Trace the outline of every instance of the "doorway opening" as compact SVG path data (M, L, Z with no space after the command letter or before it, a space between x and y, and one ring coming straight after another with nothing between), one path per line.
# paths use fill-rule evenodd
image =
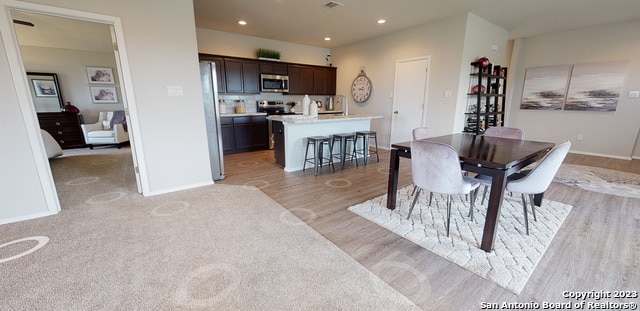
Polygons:
M58 74L65 103L71 102L80 109L84 123L96 122L99 111L108 111L121 110L125 111L130 145L129 151L132 170L130 176L134 176L138 194L144 191L139 174L138 161L134 140L131 132L134 127L130 125L137 120L131 118L128 112L132 90L130 86L131 78L127 75L129 71L127 62L122 63L113 22L108 17L104 20L89 20L82 13L63 9L45 7L41 10L26 10L14 8L9 9L10 15L15 21L13 27L16 37L16 48L25 76L27 71L54 72ZM87 74L89 67L96 67L113 69L113 79L105 84L93 83ZM94 85L114 90L118 99L110 103L97 103L93 101L91 92ZM25 122L38 124L37 111L30 106L29 109L22 109ZM44 187L53 190L53 194L48 194L49 198L48 203L50 211L54 211L53 204L60 210L60 201L55 192L55 187ZM48 170L41 170L41 182L46 186L54 182L51 167L47 166ZM33 102L21 101L21 106L33 105ZM39 144L31 139L32 146ZM34 147L34 154L41 148ZM74 149L67 149L70 153L74 153ZM95 153L99 153L101 149L94 149Z

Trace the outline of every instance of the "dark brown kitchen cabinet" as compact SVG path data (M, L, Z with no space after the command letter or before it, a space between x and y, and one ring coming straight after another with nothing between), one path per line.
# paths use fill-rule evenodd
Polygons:
M260 93L259 82L259 67L257 61L250 61L237 59L224 58L224 65L226 84L226 93L245 93L256 94Z
M274 144L273 148L274 151L275 163L283 167L285 166L285 155L284 130L284 126L283 122L276 121L272 121L272 129L274 137Z
M336 95L336 76L337 72L335 67L314 67L314 77L313 81L314 85L314 95Z
M288 73L287 66L286 64L270 62L261 62L260 65L260 73L263 74L285 75L289 74Z
M314 69L312 66L296 65L288 65L289 85L289 94L293 94L300 95L308 94L310 95L314 94Z
M37 115L40 126L40 128L49 133L58 143L62 149L78 148L85 147L84 135L83 134L80 125L82 122L82 115L68 115L63 113L55 112L53 113L38 113Z
M223 148L223 154L229 154L234 153L235 146L234 142L233 125L233 118L229 117L220 117L221 131L221 136Z
M229 154L268 149L268 124L266 120L266 116L240 116L236 117L221 117L221 126L223 149L223 154Z
M225 66L224 58L215 56L208 55L204 55L200 54L200 61L207 61L215 63L216 76L217 80L218 88L218 93L226 93L226 88L225 69L224 64Z

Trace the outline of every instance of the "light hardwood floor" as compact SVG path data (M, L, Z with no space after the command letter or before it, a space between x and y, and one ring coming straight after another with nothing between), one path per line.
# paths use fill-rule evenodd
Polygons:
M313 176L313 169L291 173L287 173L274 163L273 151L261 151L225 156L226 178L216 183L224 184L256 186L371 271L425 310L478 310L485 303L522 302L553 303L580 302L563 297L564 291L599 291L640 290L640 200L589 192L553 182L544 198L572 205L572 210L520 295L514 294L348 211L348 207L386 193L389 152L380 149L380 162L370 161L368 165L359 167L347 166L343 172L338 168L334 174L325 166L318 176ZM570 154L564 163L603 167L640 174L640 162ZM411 184L410 160L401 159L399 187ZM605 299L600 301L637 302L638 299Z

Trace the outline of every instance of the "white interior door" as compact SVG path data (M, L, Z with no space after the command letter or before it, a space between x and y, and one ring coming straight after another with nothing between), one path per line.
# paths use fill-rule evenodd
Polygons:
M394 91L391 137L390 142L394 143L412 140L412 130L417 127L423 126L426 113L429 75L430 57L422 57L405 60L398 60L396 63L396 71Z

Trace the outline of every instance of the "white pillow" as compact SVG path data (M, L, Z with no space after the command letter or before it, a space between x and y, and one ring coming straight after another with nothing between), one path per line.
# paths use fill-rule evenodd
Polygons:
M109 130L110 128L110 121L106 120L104 121L102 121L103 129L104 130Z

